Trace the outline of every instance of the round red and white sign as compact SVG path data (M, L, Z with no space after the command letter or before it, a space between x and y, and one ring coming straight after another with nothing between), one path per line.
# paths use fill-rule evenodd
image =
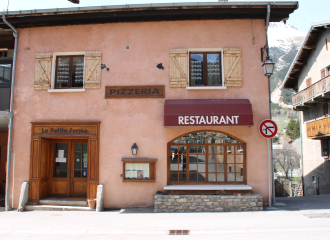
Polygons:
M277 126L275 122L269 119L262 121L259 126L259 130L262 136L266 138L273 138L277 133Z

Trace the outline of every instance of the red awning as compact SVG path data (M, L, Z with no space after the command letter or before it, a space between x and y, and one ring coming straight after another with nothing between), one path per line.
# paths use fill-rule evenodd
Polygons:
M164 126L229 126L253 126L253 116L251 102L247 99L185 99L183 100L165 100L164 111Z

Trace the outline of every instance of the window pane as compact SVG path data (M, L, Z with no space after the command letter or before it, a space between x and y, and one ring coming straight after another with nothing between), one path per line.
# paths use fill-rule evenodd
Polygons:
M243 173L243 164L236 164L236 172L241 173Z
M170 164L170 171L173 172L177 172L178 170L178 164Z
M57 71L56 88L68 88L69 86L69 66L70 58L68 57L59 57L58 60Z
M192 163L197 163L197 155L190 155L189 158L189 162Z
M186 163L186 155L179 155L179 163Z
M209 155L208 159L208 163L215 163L216 161L216 155Z
M197 182L197 174L189 174L190 181L193 182Z
M198 164L198 172L205 172L205 164Z
M236 180L237 182L242 181L243 181L243 174L236 174Z
M227 154L234 154L234 147L232 146L227 146Z
M197 172L197 164L189 164L189 172Z
M190 70L191 86L199 86L204 85L203 76L203 54L191 54L190 57Z
M83 151L88 151L88 145L89 144L85 143L83 145Z
M221 85L221 81L220 72L221 74L220 67L220 54L207 54L207 85L210 86L217 86Z
M227 181L235 181L235 174L227 174Z
M217 181L219 182L224 181L224 173L219 173L221 174L217 174Z
M235 155L227 155L227 163L234 163L235 159Z
M74 170L74 177L76 178L80 178L81 176L81 170Z
M178 174L170 174L170 180L173 181L178 181Z
M242 154L243 152L243 146L237 146L235 147L236 149L235 153L236 151L236 154Z
M10 84L11 82L11 72L12 72L11 68L11 64L0 64L0 83L5 83Z
M243 155L236 155L236 163L243 163Z
M179 171L182 172L186 172L187 171L186 164L179 164Z
M217 158L217 163L224 163L224 155L218 155Z
M234 168L235 165L233 164L228 164L227 167L227 172L230 173L235 171Z
M217 172L224 172L225 169L224 164L217 164Z
M216 165L214 164L208 164L208 172L216 172Z
M206 180L206 174L204 173L199 173L198 176L198 182L205 182Z
M186 146L180 146L179 149L179 154L186 154Z
M83 87L83 81L84 63L84 57L73 57L73 62L72 79L72 87Z
M189 153L197 153L197 146L189 146Z
M171 154L178 154L178 146L171 146L170 148Z
M183 182L187 181L186 176L186 174L179 174L179 182Z
M81 169L81 162L82 164L81 153L79 152L75 152L74 163L74 169Z
M178 163L178 157L180 156L172 154L171 157L171 163Z
M56 152L54 154L54 163L53 176L55 177L62 178L66 178L67 176L67 169L68 151L68 143L54 143L54 148Z
M198 153L206 154L205 153L205 146L198 146Z
M75 151L81 151L81 144L80 143L76 143L75 146Z
M213 181L211 182L216 181L216 174L212 173L211 173L209 174L208 175L208 181Z
M205 155L198 155L198 162L201 163L205 163Z

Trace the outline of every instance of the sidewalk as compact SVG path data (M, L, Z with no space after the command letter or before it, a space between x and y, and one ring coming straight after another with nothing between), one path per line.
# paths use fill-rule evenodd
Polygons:
M0 239L77 239L81 240L88 239L153 239L167 239L171 238L182 239L230 239L280 239L330 239L330 209L329 205L330 195L317 196L297 198L277 198L278 201L286 202L287 206L275 211L243 212L199 213L153 213L153 208L139 208L97 212L46 212L37 211L20 213L16 211L0 212ZM170 230L190 230L190 236L170 236L166 233ZM306 203L311 203L310 207L306 207Z

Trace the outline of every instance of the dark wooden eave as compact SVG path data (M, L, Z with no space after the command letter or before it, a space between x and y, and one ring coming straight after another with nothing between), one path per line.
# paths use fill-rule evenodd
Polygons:
M282 85L283 88L291 88L297 90L298 88L298 82L299 76L302 70L307 63L307 61L310 56L310 55L315 48L321 34L330 27L330 23L328 20L328 23L321 24L319 23L313 26L313 24L311 27L309 32L305 38L304 42L300 48L286 76Z
M277 22L288 19L290 14L298 8L298 2L213 2L211 3L182 3L160 4L127 5L119 6L86 7L82 8L56 9L8 12L4 12L0 14L5 14L7 19L14 27L19 28L54 26L89 24L113 23L122 22L139 22L162 21L195 20L245 19L265 19L267 14L267 4L271 4L270 22ZM1 21L0 28L8 28L7 24Z

